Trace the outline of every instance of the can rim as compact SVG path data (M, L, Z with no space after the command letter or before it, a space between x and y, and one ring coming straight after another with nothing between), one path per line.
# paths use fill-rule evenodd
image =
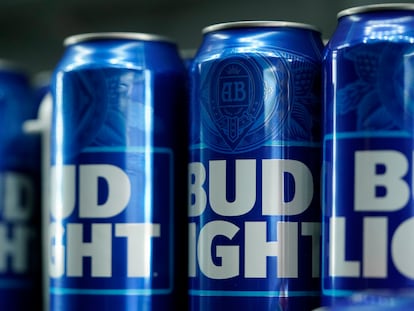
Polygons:
M376 4L359 6L353 7L340 11L337 15L338 19L342 17L361 13L364 13L380 11L394 10L392 11L399 10L414 10L414 4L412 3L386 3L382 4Z
M66 38L63 43L64 46L68 46L76 44L83 42L98 40L113 39L123 39L141 41L152 41L172 43L175 44L175 41L167 37L162 35L146 33L132 32L95 32L93 33L85 33L73 35Z
M284 27L293 28L298 28L311 30L320 33L320 30L315 26L309 24L296 22L284 21L273 21L267 20L251 21L248 20L244 21L240 21L226 22L214 24L206 27L202 29L202 34L205 34L221 30L243 28L273 28L271 27L280 28Z

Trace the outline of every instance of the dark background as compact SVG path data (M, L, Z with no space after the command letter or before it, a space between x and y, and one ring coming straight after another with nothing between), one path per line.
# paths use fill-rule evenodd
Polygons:
M63 52L63 39L70 35L88 32L113 31L123 31L146 32L167 35L176 41L181 49L196 49L202 40L201 31L205 26L220 22L243 20L283 20L308 23L317 26L322 32L324 39L328 39L334 31L337 21L336 16L339 11L354 6L385 2L402 2L395 1L348 0L0 0L0 59L8 59L21 64L32 74L53 69Z

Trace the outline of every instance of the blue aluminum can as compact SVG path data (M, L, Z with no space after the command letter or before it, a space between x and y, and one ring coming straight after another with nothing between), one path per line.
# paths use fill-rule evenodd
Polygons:
M0 123L2 127L0 134L0 310L41 310L41 257L40 214L40 138L23 133L23 123L27 120L33 118L36 114L38 104L35 102L28 76L12 63L0 61Z
M322 279L324 300L326 305L334 305L344 297L366 289L391 289L412 288L414 284L414 249L411 244L414 231L413 172L414 71L414 4L384 4L353 8L338 13L338 26L326 48L323 59L324 93L323 200L323 248Z
M175 44L160 36L138 33L91 33L72 36L65 40L66 50L51 79L53 106L51 134L51 185L49 237L50 241L50 310L179 310L186 307L186 284L182 277L186 272L185 213L180 206L184 206L186 197L186 152L178 153L186 144L183 121L186 116L185 87L186 73ZM181 218L184 225L178 226Z
M225 310L308 310L319 305L320 289L319 263L320 229L319 180L321 148L320 141L320 73L322 42L318 31L311 26L297 23L269 21L244 21L213 25L204 29L204 39L190 68L190 112L189 215L189 279L190 309L196 311Z

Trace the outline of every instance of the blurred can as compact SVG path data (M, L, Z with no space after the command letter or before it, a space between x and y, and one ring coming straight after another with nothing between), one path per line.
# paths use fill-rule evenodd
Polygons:
M236 309L241 310L308 310L319 305L320 291L319 261L320 257L320 221L319 180L321 148L320 139L320 72L322 43L319 32L310 25L288 22L266 21L240 21L209 26L203 30L204 39L190 68L190 105L189 222L189 279L190 309L199 311Z
M335 304L344 297L366 289L390 289L409 288L414 286L414 248L411 241L414 234L413 169L414 55L414 4L383 4L352 8L338 13L338 27L326 47L323 59L324 118L323 177L323 266L322 279L324 300L327 305Z
M25 121L35 116L38 104L35 102L28 77L24 71L12 63L5 61L0 61L0 123L2 127L0 134L0 288L0 310L19 310L42 309L41 279L40 198L40 139L35 136L24 134L22 126Z
M49 229L50 249L50 310L179 310L186 307L186 283L180 283L179 275L186 272L186 243L184 231L177 231L178 221L185 218L185 212L180 216L185 199L185 157L177 153L186 143L182 132L185 115L185 85L186 73L175 44L161 36L138 33L94 33L71 36L65 40L66 51L51 78L51 92L53 100L51 136L51 208Z

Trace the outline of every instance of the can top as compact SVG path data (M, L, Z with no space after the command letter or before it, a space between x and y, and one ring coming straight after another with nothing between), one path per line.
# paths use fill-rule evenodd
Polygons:
M174 44L175 42L169 38L161 35L151 34L146 33L124 32L101 32L99 33L87 33L75 35L67 37L64 41L64 46L68 46L83 42L98 40L115 39L121 39L143 41L153 41L173 43Z
M396 10L414 10L414 4L412 3L388 3L384 4L378 4L359 6L350 8L340 11L337 15L338 19L345 16L349 15L353 15L355 14L372 12Z
M233 22L227 22L215 24L205 27L202 31L202 35L207 33L221 30L243 28L264 28L268 27L269 28L273 27L284 28L286 27L291 28L298 28L312 30L317 32L321 32L318 28L309 24L293 22L283 21L237 21Z

